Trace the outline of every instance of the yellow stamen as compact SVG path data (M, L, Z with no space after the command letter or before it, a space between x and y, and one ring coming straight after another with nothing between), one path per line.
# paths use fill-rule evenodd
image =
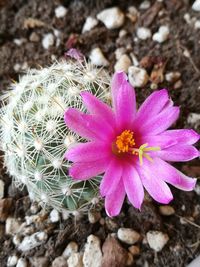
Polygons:
M153 160L148 153L148 152L153 151L159 151L160 149L160 147L148 147L148 143L142 144L139 148L133 147L137 144L135 144L134 134L132 131L128 130L124 130L118 137L117 135L116 141L113 147L113 152L116 153L120 154L121 153L130 153L130 154L138 156L139 158L140 165L144 164L143 163L143 157L152 162Z
M127 130L123 131L118 137L117 135L116 146L118 150L118 153L125 152L129 152L130 148L131 148L135 145L135 141L133 135L134 133L129 130Z

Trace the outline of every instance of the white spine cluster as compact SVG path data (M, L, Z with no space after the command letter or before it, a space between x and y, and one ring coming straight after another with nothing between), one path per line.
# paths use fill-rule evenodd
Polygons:
M14 179L17 186L26 185L31 198L38 201L44 206L51 206L59 210L66 209L75 211L82 210L87 207L89 203L93 206L93 199L98 198L98 192L99 178L97 177L90 181L84 182L72 180L67 174L70 163L64 159L64 155L68 147L75 142L85 141L67 128L64 122L64 111L70 107L74 107L84 111L84 107L80 95L80 91L89 91L105 101L109 98L109 76L104 70L95 68L86 62L82 63L78 62L57 62L50 67L38 70L31 70L16 83L12 84L11 89L1 97L2 105L0 112L0 148L4 151L5 157L5 165L9 173Z

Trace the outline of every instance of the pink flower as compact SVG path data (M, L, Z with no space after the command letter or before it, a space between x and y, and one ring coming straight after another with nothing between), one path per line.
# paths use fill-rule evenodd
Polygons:
M126 76L123 72L119 72L114 75L111 86L112 92L113 109L88 92L83 92L82 97L85 105L90 114L86 114L74 109L68 109L65 113L65 121L68 127L89 141L86 143L80 143L70 149L66 152L66 158L74 163L68 172L74 179L85 180L104 173L100 186L101 197L105 197L105 205L106 211L109 216L114 216L119 214L126 194L134 207L140 209L143 201L145 188L155 201L165 204L169 203L173 198L168 183L182 190L189 191L195 187L196 180L186 176L166 162L185 161L191 160L199 156L199 151L192 145L199 140L199 136L195 131L182 129L178 130L167 130L177 119L179 115L179 107L174 106L168 95L167 90L156 91L148 97L138 110L136 108L135 91L128 82Z

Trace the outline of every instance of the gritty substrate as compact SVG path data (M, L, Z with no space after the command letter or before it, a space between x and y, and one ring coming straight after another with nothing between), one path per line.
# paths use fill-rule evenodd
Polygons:
M98 1L71 1L17 0L6 1L0 0L0 88L2 92L12 79L18 79L18 75L29 67L47 66L55 58L60 58L69 47L75 47L79 49L88 57L92 48L100 47L109 63L108 70L113 73L116 60L114 51L120 47L124 47L127 56L133 52L142 66L148 71L152 81L148 82L144 87L136 89L138 102L141 103L153 90L156 83L158 88L168 88L174 102L181 107L181 115L175 127L182 128L195 128L199 131L200 121L196 119L190 120L191 113L200 114L200 55L199 51L200 33L194 26L194 19L200 19L200 12L194 12L191 8L192 1L170 0L161 2L151 1L150 9L140 10L140 16L134 24L128 15L121 29L109 30L101 22L91 31L81 34L86 17L90 15L94 16L104 8L115 5L121 8L124 13L128 14L128 8L134 4L137 9L141 1L116 1L112 0ZM184 266L199 254L200 244L200 190L195 192L183 192L173 189L174 199L170 204L176 212L168 217L159 213L159 205L147 197L140 213L125 202L121 215L110 220L102 209L100 217L96 223L89 223L87 214L81 218L71 218L64 220L61 215L58 221L53 224L49 218L49 214L29 208L31 204L25 189L21 192L12 188L10 179L2 169L0 179L5 182L4 198L0 203L0 213L2 213L2 206L7 204L0 225L0 266L6 266L8 256L13 255L24 258L30 266L39 266L33 261L42 256L45 260L42 266L50 266L54 259L60 256L70 241L76 241L81 252L88 237L91 233L100 238L101 247L110 233L116 233L120 227L131 228L137 231L141 235L140 239L136 244L140 251L134 258L134 262L130 260L131 266L179 267ZM13 243L13 235L5 235L5 224L8 216L16 218L25 223L25 217L35 214L39 217L39 222L33 221L29 226L25 224L25 235L30 235L38 231L44 231L48 235L47 240L43 244L25 252L20 252ZM168 40L160 44L150 38L144 41L136 39L136 28L143 26L149 28L153 33L157 31L160 25L169 25L170 33ZM157 253L150 248L146 239L146 233L151 230L157 230L169 235L169 241L161 251ZM189 163L177 164L178 168L190 176L200 177L200 169L197 159ZM46 33L54 33L54 44L47 49L42 46L42 39ZM104 267L124 267L126 260L116 261L108 264L108 254L104 253ZM161 76L172 71L177 71L181 73L181 77L175 81L168 82ZM54 10L60 3L68 9L67 15L62 18L56 18ZM126 258L129 245L120 241L121 255ZM40 20L41 24L26 22L30 17ZM119 32L122 28L127 31L125 36L119 38ZM59 37L55 37L55 29L60 31ZM24 233L19 233L19 243L22 237ZM190 21L185 18L188 12ZM158 69L154 69L157 64Z

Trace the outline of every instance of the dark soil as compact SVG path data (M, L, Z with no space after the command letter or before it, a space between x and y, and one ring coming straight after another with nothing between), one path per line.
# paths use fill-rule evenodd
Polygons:
M114 53L118 47L125 47L128 53L134 52L135 56L144 64L150 75L155 65L165 66L163 73L171 71L178 71L182 74L179 84L164 81L157 83L159 88L168 88L173 101L181 107L181 115L176 126L180 128L191 128L195 126L189 124L187 118L190 113L200 113L200 30L195 30L193 25L187 24L183 18L186 13L200 20L200 13L192 11L191 6L193 1L185 0L168 0L161 3L152 0L151 9L143 10L139 19L135 25L127 18L123 27L128 33L124 38L118 38L119 30L109 30L101 23L89 32L81 34L82 27L87 16L96 14L105 7L117 5L126 13L129 6L133 5L137 7L141 1L127 0L108 0L96 1L66 0L62 1L50 0L14 0L6 1L0 0L0 88L1 92L6 89L12 79L17 80L19 75L28 67L48 66L52 61L52 54L58 58L63 56L65 51L70 48L73 37L73 46L79 49L87 58L92 48L99 46L110 63L109 70L113 74L113 68L116 61ZM174 201L170 204L176 210L175 215L166 217L159 214L157 203L147 200L143 205L142 211L139 212L127 204L124 205L121 215L113 219L116 229L110 229L107 224L102 225L98 223L93 225L88 223L87 216L76 222L72 219L61 222L49 230L50 237L45 245L30 251L23 256L28 258L46 254L51 262L56 257L60 255L70 240L77 241L81 248L86 241L87 236L92 233L100 237L103 243L108 233L116 232L119 227L130 227L138 231L144 236L148 230L159 230L169 234L170 240L160 253L156 254L144 241L141 245L141 254L136 258L134 266L145 266L146 261L150 266L161 267L178 267L185 266L199 254L200 246L200 208L200 196L193 192L183 192L173 189ZM6 184L5 198L12 197L14 201L13 215L23 219L28 212L30 203L25 190L21 192L10 188L11 179L2 172L1 176ZM170 35L169 40L161 44L153 42L151 38L146 41L134 41L135 30L138 25L148 27L154 32L162 25L167 23L170 28ZM6 266L8 256L17 253L11 237L3 235L4 223L0 223L0 266ZM42 46L42 38L45 33L53 32L53 28L61 31L61 42L58 48L54 45L46 51ZM189 163L179 164L177 167L188 175L200 177L200 169L198 160L194 160ZM141 103L152 91L150 82L144 88L136 89L138 102ZM61 3L68 8L68 14L63 18L59 19L55 17L54 8ZM29 17L37 19L44 23L42 27L30 26L25 28L25 22ZM38 34L38 41L31 42L30 38L33 33ZM18 45L13 41L17 39L23 40L22 44ZM184 56L184 51L188 51L188 57ZM105 212L102 210L102 217L106 218ZM196 130L200 130L197 125Z

